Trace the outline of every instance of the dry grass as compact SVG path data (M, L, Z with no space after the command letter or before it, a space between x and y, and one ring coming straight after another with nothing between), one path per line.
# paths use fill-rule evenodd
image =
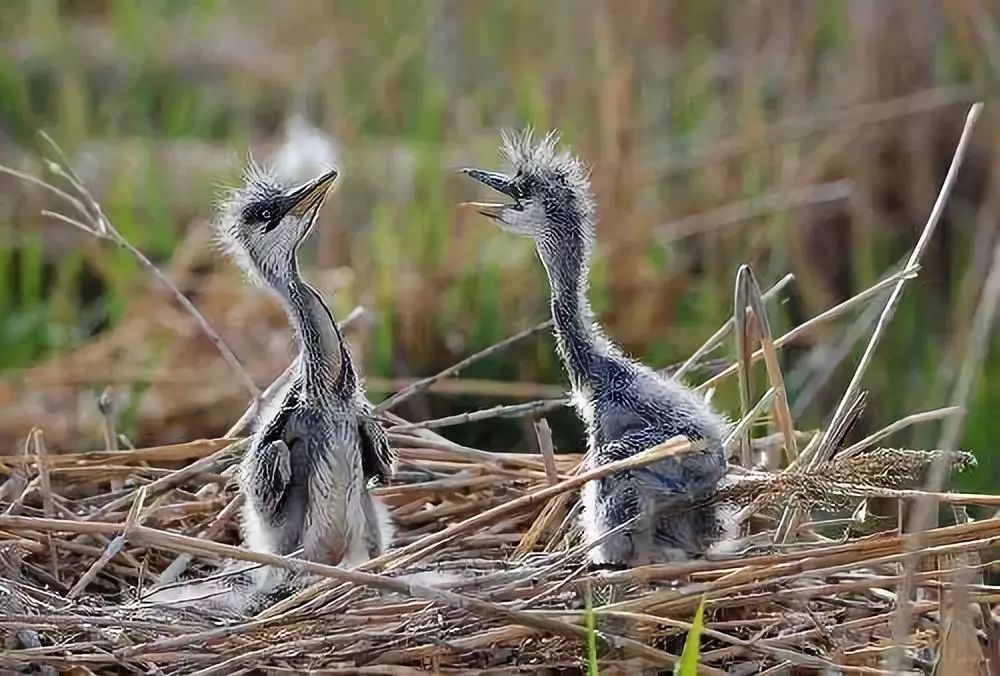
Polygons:
M701 661L709 674L742 663L817 667L834 663L871 669L878 664L876 646L885 643L907 539L892 531L843 541L817 535L866 527L865 519L803 526L804 539L776 550L751 544L746 553L684 564L649 566L612 573L587 570L568 515L572 503L559 500L596 473L571 476L579 457L555 456L559 482L551 485L542 455L490 454L459 447L427 431L413 436L395 435L401 458L401 481L377 491L391 506L401 534L394 550L356 571L233 548L235 491L226 476L244 444L201 441L184 446L61 457L49 470L60 492L37 483L33 494L17 498L0 518L3 537L4 635L35 635L38 645L12 645L4 654L4 666L84 664L101 673L156 663L163 673L227 673L265 664L295 672L307 668L346 669L396 666L467 669L578 664L584 644L583 591L589 583L614 601L596 606L602 667L637 658L650 665L671 666L681 632L702 596L710 619ZM193 574L201 578L224 558L280 565L323 580L257 618L224 620L209 614L149 607L138 600L179 554L191 554L200 562ZM767 505L781 504L794 494L827 501L839 492L849 511L864 495L904 495L878 486L912 482L934 454L876 452L856 456L850 471L825 471L822 484L758 472L738 480L741 501L765 494ZM944 594L955 588L958 570L983 568L962 562L1000 542L1000 520L928 530L923 558L933 564L915 580L920 588ZM917 603L912 648L932 647L942 619L939 602ZM464 579L434 589L396 579L398 573L422 570L454 574ZM44 471L44 457L3 458L13 474ZM512 557L516 545L543 520L547 522L528 555ZM680 441L625 462L633 466L689 447ZM972 602L992 603L997 591L982 585L963 585ZM201 457L200 471L158 469L177 457ZM124 495L99 494L112 475L128 477ZM962 504L999 504L995 496L940 496ZM905 477L879 473L901 466L901 457L913 460ZM55 519L35 504L56 504ZM775 516L764 505L758 514L765 522ZM766 528L752 540L766 542ZM732 489L723 499L738 499Z

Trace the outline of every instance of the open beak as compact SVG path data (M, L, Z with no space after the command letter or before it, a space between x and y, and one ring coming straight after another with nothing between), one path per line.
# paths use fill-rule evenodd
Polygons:
M472 168L464 168L461 172L502 194L513 197L511 179L504 174ZM512 206L508 204L485 202L467 202L463 205L476 209L481 214L496 220L501 219L504 210Z
M461 205L475 209L478 213L498 221L502 216L505 205L499 203L477 202L465 202Z
M314 209L318 210L338 175L337 170L331 170L316 179L300 187L290 194L288 198L292 205L289 209L290 214L300 217L305 215Z

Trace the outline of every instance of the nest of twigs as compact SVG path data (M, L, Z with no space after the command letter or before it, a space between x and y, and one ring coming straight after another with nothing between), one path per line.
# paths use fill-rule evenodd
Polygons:
M26 456L2 458L23 489L0 516L4 667L15 669L34 664L109 673L141 670L177 674L230 674L253 668L298 674L311 669L401 673L410 668L469 671L580 667L586 643L585 610L589 594L596 618L598 652L602 668L668 667L673 663L698 602L704 598L708 618L700 660L707 673L789 664L804 667L878 664L889 638L909 542L893 531L853 538L871 520L857 514L809 528L813 541L776 546L744 541L745 552L686 563L607 571L588 567L574 524L575 491L585 476L576 473L579 456L555 456L555 478L540 455L490 454L457 446L428 431L392 434L400 450L400 480L377 491L391 507L400 532L393 550L360 570L350 571L292 561L287 566L316 578L316 584L254 617L222 617L216 612L155 606L141 600L151 585L178 577L205 578L225 559L263 560L238 548L235 520L240 497L228 477L245 443L216 440L141 450L45 456L36 445ZM902 476L916 480L940 454L880 449L812 483L795 474L757 472L739 478L719 497L736 503L762 502L760 517L779 515L783 497L803 506L826 504L837 494L860 505L865 494L916 498L920 492L884 487ZM982 567L974 555L1000 539L1000 519L934 529L923 533L921 562L933 564L912 575L910 583L924 593L910 606L915 622L906 646L912 657L932 664L947 614L941 611L942 594ZM680 441L633 460L633 466L687 447ZM110 476L126 479L118 492L95 492ZM435 586L399 574L434 570ZM991 593L978 585L963 587L972 601ZM982 502L986 497L948 494L950 502ZM181 459L191 461L182 470L161 469ZM959 453L946 460L969 461Z
M589 479L633 469L667 456L697 451L697 445L678 438L630 459L585 472L577 455L554 455L540 424L539 454L493 453L457 445L433 430L498 416L536 415L566 402L545 400L413 424L390 413L405 398L455 376L476 357L402 390L377 408L400 458L393 483L375 491L391 508L399 536L386 554L354 571L239 549L239 494L232 478L246 443L247 414L225 437L151 448L48 454L41 430L33 431L21 454L0 457L0 634L4 642L0 667L20 672L204 674L338 672L356 673L573 671L587 668L590 644L601 671L629 673L674 667L700 603L705 617L697 660L704 674L802 671L975 673L1000 664L992 607L997 592L981 578L1000 536L1000 519L969 521L963 505L1000 506L1000 497L943 492L948 475L972 463L970 455L949 450L919 451L881 447L880 440L910 424L952 416L962 405L910 416L846 448L843 441L865 398L858 385L905 283L914 276L938 217L933 214L907 265L872 288L777 338L771 335L764 306L789 280L762 294L747 267L738 273L736 315L678 370L681 376L735 330L740 361L698 386L704 391L729 374L739 373L743 410L726 443L737 461L715 499L741 526L742 540L691 562L602 571L590 566L576 524L577 490ZM820 323L890 292L877 328L827 431L807 433L795 429L774 351ZM309 585L253 616L228 616L214 610L153 605L146 598L150 587L187 579L206 579L231 560L291 569ZM56 171L80 194L71 223L122 247L124 242L68 167ZM751 398L751 365L763 359L771 386L755 404ZM935 528L936 505L951 505L955 524ZM772 435L751 440L750 427L766 419L776 426ZM488 354L532 333L530 329L478 355ZM113 428L110 402L101 403L107 427ZM960 161L973 115L955 157ZM207 335L217 336L192 307ZM762 349L752 353L749 339L755 335ZM948 197L953 171L938 201Z

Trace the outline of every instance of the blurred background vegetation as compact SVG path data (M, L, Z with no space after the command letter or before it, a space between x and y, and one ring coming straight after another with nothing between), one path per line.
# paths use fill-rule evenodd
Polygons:
M283 369L291 354L283 316L260 290L250 289L208 246L212 196L220 180L231 179L248 147L265 159L318 148L300 128L304 119L328 136L343 177L308 248L308 270L342 317L359 304L374 313L351 334L376 400L411 378L427 375L547 317L547 287L529 242L505 236L456 206L477 192L454 168L496 164L497 129L526 125L562 129L565 141L591 164L601 217L591 296L612 337L657 368L688 357L730 314L735 268L750 262L764 286L791 272L797 277L771 313L776 334L873 284L908 254L930 210L948 165L969 101L984 99L987 107L947 212L920 275L910 286L866 381L870 403L852 438L949 401L998 238L1000 195L994 98L1000 73L1000 8L986 0L630 0L624 1L294 0L14 0L0 4L0 162L42 176L40 129L57 140L118 229L165 270L215 324L261 387ZM10 453L33 425L42 425L54 451L103 447L96 395L113 384L124 433L141 446L221 434L243 409L247 395L194 324L127 254L39 214L51 202L44 191L0 174L0 436ZM412 420L502 404L561 395L563 378L548 336L539 335L482 362L400 411ZM829 419L877 317L877 306L826 325L781 354L799 429L816 428ZM962 479L968 488L995 489L1000 458L993 435L1000 406L1000 363L994 338L971 397L963 445L980 457L980 470ZM493 451L534 447L527 421L449 427L446 436ZM551 417L561 450L579 450L582 434L573 416L563 410ZM941 423L928 423L892 436L894 445L935 446ZM735 415L738 401L734 379L714 394L721 407ZM732 359L730 344L711 356Z

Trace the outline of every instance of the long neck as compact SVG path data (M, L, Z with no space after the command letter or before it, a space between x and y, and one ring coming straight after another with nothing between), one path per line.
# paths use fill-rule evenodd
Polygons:
M290 275L282 284L276 285L276 289L284 299L289 318L295 329L300 345L299 361L303 379L303 390L306 396L312 399L322 399L332 395L351 394L355 376L349 351L330 310L318 292L301 278L294 264Z
M587 296L589 263L588 248L581 235L575 232L556 244L552 241L538 240L537 250L548 275L551 291L551 310L554 323L557 348L563 360L574 388L583 388L587 386L594 371L594 361L606 352L605 342L595 328L592 310Z

